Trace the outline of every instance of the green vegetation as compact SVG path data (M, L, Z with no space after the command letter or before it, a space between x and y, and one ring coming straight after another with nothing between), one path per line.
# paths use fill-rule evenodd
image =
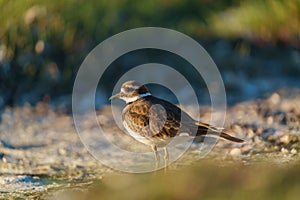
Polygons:
M299 49L300 27L300 4L298 0L283 0L251 1L229 0L224 1L164 0L139 1L119 0L109 2L102 0L92 0L88 1L80 0L46 0L42 1L32 0L21 1L15 0L0 0L0 79L3 83L0 87L4 104L15 105L27 102L34 103L42 99L45 95L56 96L70 93L76 72L80 64L91 49L105 39L118 32L133 28L145 26L157 26L175 29L198 39L206 38L205 41L214 38L250 38L253 42L260 41L271 43L283 42Z
M183 27L192 27L197 31L201 26L201 22L209 9L215 9L218 7L211 3L199 3L192 1L161 1L157 0L153 1L130 1L119 0L110 2L94 0L88 2L81 0L72 1L68 0L61 1L57 0L52 0L38 1L34 0L22 1L12 0L12 1L0 0L0 46L4 55L0 61L3 66L0 71L1 77L4 84L0 85L0 90L4 94L4 102L9 105L20 104L27 102L34 103L40 100L46 95L57 96L71 92L73 82L77 69L84 58L93 47L108 37L119 32L132 28L144 26L160 26L178 29L189 32ZM223 2L216 4L224 7ZM27 93L27 97L22 97Z
M240 6L231 8L212 17L211 23L213 32L214 33L222 37L226 36L233 37L248 37L260 40L266 42L273 42L280 39L283 42L292 44L296 42L299 49L300 29L300 1L296 0L285 0L287 1L279 0L270 1L247 1L241 4Z
M243 199L247 200L258 199L290 199L288 200L298 199L300 194L299 188L300 184L299 179L300 176L298 166L294 166L289 169L283 169L279 167L265 165L247 166L243 166L236 163L232 166L218 167L214 165L202 162L192 168L182 169L182 171L170 171L165 174L161 171L156 173L136 175L125 174L112 176L105 178L96 184L92 185L92 189L86 194L83 192L79 193L80 198L93 199L179 199L229 199L236 200ZM77 199L78 191L74 190L65 190L64 195Z

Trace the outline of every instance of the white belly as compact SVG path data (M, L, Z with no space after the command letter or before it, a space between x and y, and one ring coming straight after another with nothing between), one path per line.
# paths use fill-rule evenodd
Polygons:
M125 121L123 121L123 125L130 136L131 136L136 140L140 142L150 146L154 145L158 147L163 147L165 146L172 141L172 145L174 145L186 142L192 138L193 137L188 136L188 134L180 134L174 138L160 138L154 137L156 138L150 138L144 137L142 136L130 129Z
M131 136L138 141L147 145L153 145L153 142L147 138L139 135L139 134L131 130L128 126L126 122L127 121L123 121L123 126L124 126L126 130L129 134Z

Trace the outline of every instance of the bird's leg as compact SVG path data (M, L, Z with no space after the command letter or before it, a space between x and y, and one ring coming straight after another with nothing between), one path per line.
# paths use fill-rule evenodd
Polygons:
M164 162L165 166L164 165L165 169L166 170L168 163L169 159L169 155L168 152L167 147L164 147L164 158L165 164Z
M152 146L151 146L153 151L155 155L156 163L158 164L160 160L160 159L159 155L157 151L157 147L154 145Z
M165 164L168 164L169 159L169 155L168 152L167 147L164 147L164 156Z

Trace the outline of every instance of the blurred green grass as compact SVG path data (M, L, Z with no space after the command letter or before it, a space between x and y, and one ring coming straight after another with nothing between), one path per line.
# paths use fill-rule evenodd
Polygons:
M254 1L228 0L224 1L210 0L199 1L193 0L182 1L178 0L162 0L140 1L118 0L109 2L94 0L87 1L81 0L46 0L42 1L34 0L19 1L15 0L0 0L0 82L0 92L2 96L0 100L0 108L6 105L22 105L26 102L35 103L41 100L46 96L58 96L70 94L77 71L84 58L92 48L108 37L125 30L145 26L156 26L174 29L189 35L197 39L209 40L213 38L230 38L232 43L242 38L242 44L248 43L248 39L256 45L283 43L296 49L300 49L300 4L298 0L258 0ZM221 48L213 51L227 51ZM229 64L230 68L234 68L234 64ZM125 66L122 62L119 67ZM238 58L233 61L238 63ZM115 72L121 71L117 68Z
M22 1L12 0L0 0L0 55L0 82L1 80L0 92L3 96L0 102L0 108L2 103L10 105L22 105L26 102L34 103L41 100L45 95L58 96L71 93L74 79L80 64L92 48L108 37L119 32L132 28L144 26L161 26L171 28L178 28L184 31L190 27L197 32L205 15L209 10L221 8L234 1L226 1L226 3L219 3L171 0L161 1L157 0L149 1L138 1L118 0L109 2L105 1L92 0L87 2L82 0L66 0L62 1L56 0L47 0L43 1L31 0Z
M276 0L272 1L246 1L242 3L237 7L233 7L212 17L211 21L212 31L220 36L235 37L246 37L265 42L275 42L278 40L285 43L295 43L299 46L300 30L300 1L294 0L288 0L284 1L280 0Z
M111 2L92 0L88 2L81 0L77 0L73 1L69 0L62 1L52 0L39 1L35 0L20 1L14 0L9 1L0 0L0 25L1 27L0 34L2 42L8 43L7 38L11 38L11 43L17 42L18 32L23 30L26 34L22 36L31 38L32 31L28 30L34 26L37 30L39 39L60 39L66 51L71 47L73 42L80 38L102 40L112 34L131 28L143 26L160 26L177 29L193 36L212 35L225 36L230 35L236 37L248 37L249 34L270 41L278 39L298 39L300 33L299 29L300 3L298 0L293 0L281 1L283 0L249 1L232 0L222 1L198 1L190 0L186 1L172 0L166 0L162 1L156 0L142 2L138 1L118 0ZM25 44L26 39L24 39L23 44Z
M298 199L300 194L300 179L299 164L288 167L282 167L274 165L270 163L258 164L246 166L241 163L236 162L231 165L221 167L211 163L201 162L196 165L175 171L170 170L165 173L161 171L155 173L143 174L123 174L105 177L100 181L92 186L88 193L84 195L85 199L179 199L227 199L238 200L243 199L247 200L256 199L294 199ZM74 191L69 191L66 196L74 194Z

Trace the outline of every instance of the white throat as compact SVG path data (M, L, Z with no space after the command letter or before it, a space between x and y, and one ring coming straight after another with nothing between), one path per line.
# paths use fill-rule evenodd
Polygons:
M147 93L142 94L138 96L132 97L122 97L122 98L126 103L130 103L135 101L139 99L147 96L151 96L151 93L147 92Z

